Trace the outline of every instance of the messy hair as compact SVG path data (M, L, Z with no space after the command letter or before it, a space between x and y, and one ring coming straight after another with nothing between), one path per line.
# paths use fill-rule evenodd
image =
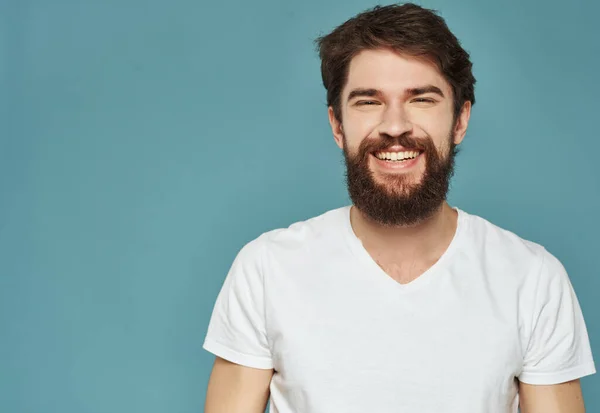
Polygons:
M472 65L469 54L461 47L460 43L437 12L411 3L399 5L377 6L359 14L337 27L332 32L317 39L316 43L321 61L321 73L324 86L327 91L327 105L332 107L335 117L341 121L341 95L348 78L348 70L351 59L363 50L386 49L405 55L425 59L435 64L452 88L454 108L454 118L458 116L465 102L475 103L474 88L476 81L472 73Z

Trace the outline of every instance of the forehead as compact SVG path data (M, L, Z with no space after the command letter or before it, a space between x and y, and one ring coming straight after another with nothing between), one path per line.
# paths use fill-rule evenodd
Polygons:
M344 95L354 88L370 88L377 89L390 94L400 94L407 89L429 85L437 86L449 97L451 92L451 87L434 64L425 60L400 54L391 50L378 49L374 50L363 50L352 59L349 66L348 77L344 91Z

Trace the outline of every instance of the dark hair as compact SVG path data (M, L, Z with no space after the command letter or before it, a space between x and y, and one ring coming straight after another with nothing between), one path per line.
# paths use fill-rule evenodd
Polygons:
M321 71L323 83L327 91L327 105L332 107L337 120L341 120L341 93L347 81L349 64L352 58L363 50L387 48L406 55L427 59L436 65L452 88L454 99L454 115L456 119L465 101L475 104L474 87L476 81L472 73L472 64L468 54L440 16L433 10L426 9L411 3L400 5L377 6L355 16L336 28L329 34L318 38L316 42L321 60Z

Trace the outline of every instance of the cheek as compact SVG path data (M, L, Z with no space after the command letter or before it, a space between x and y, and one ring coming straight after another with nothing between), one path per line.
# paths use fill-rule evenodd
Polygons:
M421 114L419 116L415 116L413 124L414 132L416 136L429 136L433 141L438 149L447 151L449 147L450 136L453 130L453 126L452 117L445 113L431 112L433 113Z
M413 108L410 112L410 120L413 125L427 130L431 133L438 133L447 128L447 126L451 120L444 108L440 107L436 107L434 108Z
M379 123L377 116L373 113L353 113L344 119L342 127L345 138L350 147L358 147L364 138L373 137Z

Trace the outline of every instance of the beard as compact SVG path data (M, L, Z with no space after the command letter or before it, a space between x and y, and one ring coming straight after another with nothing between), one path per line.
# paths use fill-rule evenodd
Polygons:
M346 180L350 197L354 205L371 220L388 227L402 227L413 226L432 216L441 206L446 199L454 169L455 157L458 153L458 146L454 143L453 136L449 136L449 150L447 154L440 153L430 137L416 139L404 133L397 138L371 139L363 139L356 154L349 154L345 135L344 139L344 155L346 166ZM380 178L386 182L377 182L369 166L370 157L377 151L384 150L394 145L400 145L408 150L420 150L425 161L425 169L420 182L412 182L415 178L412 173L404 174L390 174Z

